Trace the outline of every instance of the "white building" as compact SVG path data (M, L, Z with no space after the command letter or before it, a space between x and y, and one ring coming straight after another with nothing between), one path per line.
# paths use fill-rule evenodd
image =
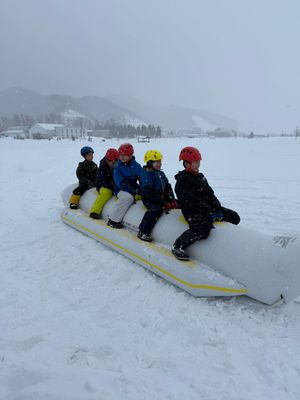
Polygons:
M55 124L39 123L34 124L29 130L29 133L31 138L40 139L47 139L52 138L56 136L59 136L58 130L59 128L63 128L63 124Z
M58 137L63 138L73 138L77 139L80 138L84 138L86 134L86 130L85 128L75 127L67 127L63 125L56 129L57 135Z
M84 128L74 127L67 127L61 124L56 124L38 123L34 125L29 129L30 138L34 138L39 139L45 138L46 139L55 137L64 138L74 138L76 139L85 137L86 131Z

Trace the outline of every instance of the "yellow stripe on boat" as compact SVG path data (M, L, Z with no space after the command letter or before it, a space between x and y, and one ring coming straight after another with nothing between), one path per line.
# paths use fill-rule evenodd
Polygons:
M85 231L94 236L102 241L107 243L112 246L126 253L154 269L169 277L175 281L194 289L203 289L234 293L246 293L249 291L246 289L237 289L222 287L208 285L202 284L192 284L188 282L183 280L172 273L169 272L155 264L149 261L130 250L95 232L78 223L75 222L62 215L62 219L68 223L75 226L81 230ZM97 221L97 223L101 224L104 228L109 229L114 229L109 227L102 221ZM169 256L170 258L174 258L169 250L164 254ZM150 248L155 246L158 250L160 247L152 243L153 244L147 244ZM188 266L187 263L197 264L193 261L189 261L182 264ZM133 237L130 235L126 235L129 239L133 240ZM127 231L120 232L122 234Z

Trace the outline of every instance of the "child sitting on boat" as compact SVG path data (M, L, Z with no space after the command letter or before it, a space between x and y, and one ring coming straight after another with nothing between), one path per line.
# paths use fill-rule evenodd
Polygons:
M144 159L145 165L143 168L141 176L141 190L143 203L147 209L139 226L139 231L137 235L138 238L144 241L151 242L152 240L151 233L156 223L164 210L168 210L173 208L177 208L177 202L175 199L173 190L165 174L161 169L162 161L163 157L161 152L157 150L148 150L145 154Z
M97 170L97 164L93 161L93 157L94 151L90 146L85 146L81 148L80 154L84 159L84 161L79 163L76 171L76 175L79 181L79 185L74 189L72 194L69 200L71 210L72 209L77 209L80 199L84 192L96 186L95 185Z
M118 200L113 206L112 210L109 216L108 225L113 228L122 229L123 226L122 221L124 216L131 205L137 200L141 199L139 182L142 168L140 164L135 159L133 146L129 143L120 144L118 151L119 155L119 159L113 173L113 177L115 186L115 190Z
M179 172L175 177L176 181L175 190L182 213L189 225L189 229L183 232L177 239L172 247L172 251L175 257L180 260L187 261L190 259L185 250L197 240L206 239L209 235L211 229L213 229L213 222L218 221L225 221L237 225L240 221L239 215L234 211L221 206L221 204L215 195L213 190L209 185L203 174L199 172L200 162L202 158L198 149L193 147L184 147L181 151L179 157L179 161L183 161L184 170Z
M112 196L114 191L113 173L113 169L118 159L119 155L118 150L114 148L109 148L104 156L101 160L97 171L96 184L96 189L99 193L97 197L90 210L90 217L94 219L100 219L102 210L104 206Z

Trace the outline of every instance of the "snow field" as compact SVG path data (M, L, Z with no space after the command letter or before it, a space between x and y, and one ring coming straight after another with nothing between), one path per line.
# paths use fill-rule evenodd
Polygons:
M246 298L216 299L196 299L153 275L127 259L65 225L60 220L61 205L60 192L75 180L75 168L80 160L79 150L87 141L41 141L2 139L0 143L1 274L0 289L0 398L7 400L48 400L151 399L260 400L271 398L282 400L298 400L300 396L300 299L285 305L267 307ZM300 235L300 142L292 138L199 140L182 138L177 140L159 139L148 144L131 142L135 147L137 160L142 162L144 151L155 147L164 153L164 170L173 184L175 174L181 167L177 157L182 146L191 145L199 147L203 157L201 168L222 204L238 211L245 226L272 234ZM108 147L117 147L122 142L93 140L96 163Z

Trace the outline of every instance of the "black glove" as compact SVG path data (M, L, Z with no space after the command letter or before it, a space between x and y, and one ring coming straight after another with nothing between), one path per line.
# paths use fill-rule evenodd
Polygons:
M210 214L210 218L212 222L219 222L223 221L223 217L224 217L222 212L221 209L212 209L211 213Z

